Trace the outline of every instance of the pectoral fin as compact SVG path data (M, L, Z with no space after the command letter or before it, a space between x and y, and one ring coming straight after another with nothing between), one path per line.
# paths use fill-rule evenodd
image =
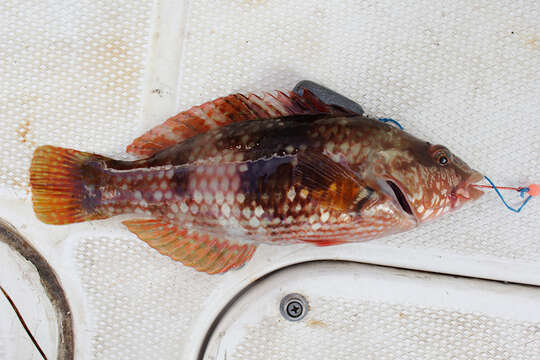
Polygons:
M355 174L353 170L341 164L334 161L329 157L323 154L313 153L301 153L297 155L298 162L295 171L294 177L296 182L310 191L312 198L318 200L325 206L345 211L349 210L353 210L361 206L367 201L373 192L373 190Z
M211 274L222 273L242 265L251 258L256 249L256 245L236 243L232 241L197 232L190 232L158 219L134 219L123 221L123 224L133 233L162 254L193 268L199 271Z

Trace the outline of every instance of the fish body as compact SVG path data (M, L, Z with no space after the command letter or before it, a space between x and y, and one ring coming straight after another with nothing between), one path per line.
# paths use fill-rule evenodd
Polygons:
M137 139L127 150L145 158L134 161L119 161L97 155L49 146L40 147L35 152L30 172L34 206L37 216L46 223L59 224L105 218L122 214L138 214L137 218L122 222L137 236L162 253L202 271L210 273L223 272L242 264L251 257L258 243L284 244L307 242L322 246L372 239L407 230L444 214L479 196L483 193L469 186L483 177L444 147L420 140L393 126L325 104L307 92L302 97L295 94L259 97L235 95L213 101L180 114Z

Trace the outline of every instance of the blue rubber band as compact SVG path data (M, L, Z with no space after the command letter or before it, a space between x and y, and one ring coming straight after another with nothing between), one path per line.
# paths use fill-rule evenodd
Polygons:
M521 205L518 209L516 209L508 205L499 190L493 182L486 176L483 177L488 181L502 201L506 207L510 210L514 212L519 213L532 197L530 194L527 198ZM518 191L521 193L521 197L524 197L524 194L530 190L527 188L523 188Z
M397 121L390 118L379 118L378 120L383 122L386 123L390 122L391 123L397 126L402 130L404 129L401 124Z

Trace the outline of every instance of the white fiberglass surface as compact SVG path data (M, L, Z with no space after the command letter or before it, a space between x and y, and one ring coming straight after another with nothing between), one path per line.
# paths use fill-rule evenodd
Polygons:
M312 79L358 102L370 116L396 118L410 133L434 143L443 143L472 166L502 185L524 186L539 181L540 112L539 6L534 2L412 1L217 1L90 1L41 3L26 1L4 1L0 6L0 80L0 216L14 225L51 263L65 288L74 316L77 359L197 358L199 345L215 317L233 296L260 276L293 263L321 259L336 259L540 285L539 201L533 198L519 215L507 211L493 192L455 213L410 232L364 243L322 248L304 245L282 247L260 246L251 262L239 270L220 276L204 275L158 254L127 231L116 219L59 227L44 225L35 218L29 201L28 168L34 147L47 144L69 147L124 158L124 150L133 138L179 111L229 93L291 89L299 80ZM346 306L366 310L375 320L394 315L411 305L405 301L414 288L402 287L394 310L365 301L361 292ZM422 325L440 308L427 303L412 317ZM536 287L518 287L518 302L532 297L539 302ZM529 323L518 317L512 318L517 330L539 325L532 315ZM56 349L54 336L37 329L47 349ZM374 294L384 290L377 276L370 273ZM458 296L440 300L449 308L465 300ZM450 312L436 321L469 321ZM497 332L504 325L486 320L487 330ZM259 332L274 337L262 327L264 322L253 323ZM1 317L12 315L2 302ZM538 345L538 338L527 344L528 351ZM459 288L460 279L444 284ZM408 344L422 339L396 339ZM6 271L15 273L18 269L7 264ZM438 277L433 278L434 287L440 286ZM521 199L508 195L514 204ZM531 359L524 350L520 358Z

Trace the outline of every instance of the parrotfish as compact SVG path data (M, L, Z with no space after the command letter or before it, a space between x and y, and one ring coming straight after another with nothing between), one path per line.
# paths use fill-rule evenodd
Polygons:
M159 252L198 270L212 274L239 267L249 260L260 243L277 244L308 243L325 246L373 239L408 230L456 209L484 194L471 186L483 177L443 146L423 141L393 126L340 107L325 103L306 89L302 95L295 93L233 94L184 111L145 133L128 146L127 151L140 159L132 161L116 160L101 155L46 145L35 149L30 169L33 207L38 218L46 224L66 224L107 218L122 214L133 214L133 218L122 221L128 230Z

